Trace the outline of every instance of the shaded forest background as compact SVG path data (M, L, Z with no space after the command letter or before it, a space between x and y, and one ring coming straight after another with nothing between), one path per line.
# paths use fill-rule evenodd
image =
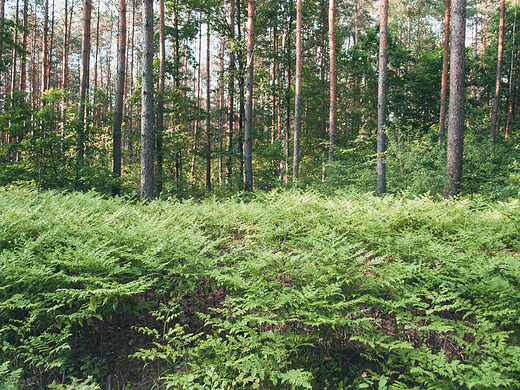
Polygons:
M95 190L109 194L117 187L122 195L138 196L140 175L141 82L143 39L140 1L126 3L124 75L121 144L121 173L114 173L114 127L118 56L118 38L122 37L120 6L104 1L10 1L4 3L1 51L0 184L31 181L39 189ZM242 0L233 1L235 12L230 16L231 3L219 1L196 2L177 0L165 2L164 15L156 5L154 17L154 196L201 196L212 190L223 195L244 189L244 149L247 3ZM329 74L327 2L303 1L302 20L302 53L300 170L296 185L327 190L348 186L375 192L379 28L377 1L336 3L337 113L335 160L330 166L327 157L329 142ZM444 2L392 0L389 7L386 149L387 191L442 194L446 175L446 142L438 143L443 48ZM517 11L515 2L506 2L503 60L496 140L490 143L490 118L495 84L498 47L499 12L497 3L483 0L467 3L465 145L461 191L466 194L479 192L494 200L518 195L518 46ZM252 122L252 146L253 186L258 190L292 185L296 32L296 5L294 0L256 2ZM160 99L160 21L162 14L165 18L164 96ZM85 54L83 17L86 5L90 10L90 47ZM164 113L164 126L157 126L159 107ZM86 56L89 60L85 78L80 78Z

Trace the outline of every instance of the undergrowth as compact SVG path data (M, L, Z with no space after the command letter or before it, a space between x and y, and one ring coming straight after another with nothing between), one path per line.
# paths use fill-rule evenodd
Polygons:
M367 194L340 192L326 197L313 192L279 191L223 200L212 198L201 201L160 201L145 207L121 200L105 200L94 193L80 194L38 193L18 188L0 189L0 388L150 388L223 389L520 389L520 274L519 251L520 207L518 201L489 204L478 198L436 202L430 197L389 196L380 198Z

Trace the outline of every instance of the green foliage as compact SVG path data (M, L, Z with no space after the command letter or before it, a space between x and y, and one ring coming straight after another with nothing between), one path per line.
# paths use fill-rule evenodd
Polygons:
M314 192L282 191L235 196L225 200L155 202L146 207L119 200L105 200L94 194L35 193L16 186L0 191L0 361L4 387L13 389L22 378L45 388L95 388L110 372L103 337L113 339L107 326L95 343L88 335L115 317L129 333L116 343L125 345L121 358L136 357L146 366L159 364L155 372L170 388L203 389L358 389L514 389L520 387L519 307L519 202L489 204L481 197L451 201L435 201L432 197L388 196L382 198L350 191L326 196ZM84 354L77 353L89 344L98 345Z

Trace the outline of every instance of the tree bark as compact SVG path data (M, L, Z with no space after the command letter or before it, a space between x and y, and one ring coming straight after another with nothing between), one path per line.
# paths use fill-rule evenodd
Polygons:
M299 153L300 141L301 119L301 93L302 71L302 51L301 40L302 18L302 0L296 0L296 52L295 97L294 135L293 150L293 188L297 187L297 185L299 174Z
M100 0L98 0L97 6L96 29L96 49L95 53L94 72L94 90L95 92L98 88L98 59L99 55L100 27ZM94 94L94 105L96 102L96 98Z
M248 0L248 33L247 40L246 85L245 110L244 148L245 189L246 191L251 192L253 188L252 157L252 116L253 94L253 81L254 59L254 17L255 5L254 0Z
M54 46L53 41L54 43L54 38L55 16L55 0L53 0L52 7L51 33L50 36L50 43L48 46L48 54L47 79L46 83L47 85L47 89L51 88L52 87L51 83L52 77L52 61Z
M493 101L492 111L491 115L490 138L491 142L494 142L496 138L496 131L498 127L497 122L499 107L500 99L501 83L503 60L504 31L505 0L501 0L500 3L499 29L498 46L497 67L496 76L495 91Z
M441 87L440 115L439 124L439 144L443 143L445 135L446 111L447 101L448 81L449 59L449 46L450 16L451 0L445 0L445 23L444 34L443 57L443 65Z
M335 36L335 0L329 0L329 47L330 69L330 99L329 122L329 150L328 159L329 169L334 161L335 157L336 129L336 82L337 78L336 69L336 59Z
M20 82L20 86L19 90L25 93L26 87L26 60L27 42L28 20L28 1L24 1L23 18L23 28L24 26L22 41L22 46L24 50L21 56Z
M165 44L165 13L164 0L159 0L159 63L160 61L159 70L159 77L157 109L157 119L156 123L157 129L157 134L156 138L157 142L157 161L156 168L157 178L156 182L157 194L161 194L163 187L163 144L164 122L164 100L165 78L166 61Z
M466 0L453 0L451 14L451 40L450 63L450 85L449 108L448 136L447 157L447 170L444 197L447 198L457 195L460 190L460 184L462 173L462 164L464 129L465 78L465 24L466 4Z
M45 0L44 7L44 22L43 26L42 49L42 54L41 87L41 91L42 97L44 92L48 89L47 83L48 63L48 35L49 13L49 4L48 0Z
M140 192L141 203L146 204L153 199L153 100L153 0L142 0L142 34L143 38L142 67L142 87L141 96L142 100L141 123L141 169Z
M233 132L234 110L234 84L235 62L234 40L235 18L235 0L230 0L230 41L229 66L228 95L228 124L226 138L226 170L225 183L227 187L231 184L232 166L232 150Z
M119 0L119 18L118 22L119 26L118 43L118 53L117 72L116 93L114 107L113 143L113 176L115 180L121 177L121 142L122 134L121 132L123 116L123 105L126 70L126 39L127 34L126 11L126 0ZM120 195L120 184L115 184L112 189L112 194L116 196Z
M17 88L16 77L17 71L16 73L17 61L17 50L13 47L12 54L12 71L11 76L12 74L10 89L12 94ZM15 22L17 26L19 23L19 0L16 1ZM18 27L15 31L14 39L14 43L17 44L18 42Z
M321 0L322 26L321 32L320 49L320 74L321 104L321 137L323 145L322 148L323 159L322 174L322 182L326 181L325 180L326 170L326 128L327 123L326 119L325 98L325 35L327 19L326 8L326 0Z
M388 7L388 0L381 0L380 15L380 31L379 38L380 42L379 49L379 69L378 92L378 113L377 136L377 195L381 196L386 193L386 169L384 160L385 146L385 132L386 110L386 95L387 73L387 35Z
M210 23L209 12L207 17L207 35L206 58L206 116L207 114L206 123L206 187L208 191L211 191L211 104L210 71L210 67L211 63L210 58Z
M83 21L82 48L82 62L80 72L80 100L78 113L80 122L78 126L77 137L77 161L79 167L83 165L84 148L85 130L85 109L87 92L89 87L89 70L91 46L90 38L91 24L91 9L92 7L91 0L84 0Z

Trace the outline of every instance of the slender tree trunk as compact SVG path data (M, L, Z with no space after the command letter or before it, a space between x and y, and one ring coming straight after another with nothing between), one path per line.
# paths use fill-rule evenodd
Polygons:
M284 118L282 121L283 111L284 107L283 103L285 99L285 96L288 92L288 88L286 88L286 61L283 61L282 66L282 75L280 84L281 86L280 90L279 115L279 120L278 120L281 125L281 139L283 155L283 159L280 161L280 175L279 177L280 181L285 181L286 175L287 157L288 153L287 138L287 124ZM287 30L285 27L282 38L282 52L287 54Z
M241 180L238 181L241 190L244 189L244 152L243 133L244 129L245 107L245 70L244 57L241 44L237 49L238 67L238 89L239 87L238 114L237 148L239 167L239 176ZM237 30L237 41L242 43L241 0L236 0Z
M31 77L30 82L30 95L31 107L34 108L36 107L37 95L38 91L37 90L37 85L36 78L37 74L36 63L36 51L37 35L36 31L37 27L35 24L35 32L33 35L33 39L31 53L31 62L30 73Z
M12 94L17 88L16 77L17 71L16 73L17 63L17 53L16 49L13 48L12 53L12 70L11 87L10 89ZM16 1L15 22L17 26L19 23L19 0ZM16 45L17 42L18 44L18 27L15 31L14 41Z
M210 90L211 92L210 83L210 42L210 21L209 14L208 12L207 23L207 35L206 58L206 113L207 117L206 122L206 187L208 191L211 191L211 97Z
M449 42L450 20L450 14L451 0L445 0L445 18L444 41L442 80L441 85L440 117L439 122L439 144L443 144L445 133L446 111L447 100L448 82L449 58Z
M451 42L450 65L450 85L449 108L448 138L447 157L447 171L444 197L447 198L457 195L460 189L460 184L462 173L462 164L464 129L465 80L465 30L466 0L453 0L451 14Z
M285 161L285 170L286 174L285 179L285 183L288 183L289 173L289 149L288 144L290 135L289 133L291 118L291 59L290 50L291 46L290 41L291 35L289 32L286 37L287 41L287 49L286 53L287 63L287 82L286 105L285 107L286 111L286 115L285 122L286 120L285 130L286 136ZM292 31L292 17L290 14L289 18L287 31Z
M514 99L516 96L516 90L513 94L513 74L515 54L515 41L516 35L517 13L517 7L515 2L515 13L513 27L512 36L513 34L512 43L512 47L510 65L509 78L508 109L508 114L505 133L505 138L509 138L511 131L512 125L514 118Z
M220 186L222 186L223 182L223 127L226 120L225 115L221 115L219 119L219 163L218 161L219 169L219 177L218 181ZM223 112L225 105L224 91L225 87L224 82L221 78L220 85L220 90L219 107L222 113ZM224 65L225 45L225 41L223 37L222 42L220 61L220 75L224 75Z
M51 88L52 87L51 83L52 77L52 61L54 46L53 41L54 43L54 38L55 16L55 0L53 0L52 7L51 33L50 36L50 44L48 48L48 65L47 80L46 85L47 83L47 89Z
M199 17L199 26L198 49L198 58L197 73L196 96L196 104L197 108L200 108L201 98L200 100L201 86L200 88L201 80L202 41L202 11ZM195 159L197 151L198 145L198 139L200 127L200 117L197 113L194 129L193 136L193 147L191 159L190 180L191 185L193 186L195 181L195 173Z
M62 48L62 68L61 81L60 88L65 90L65 76L67 69L67 60L66 56L68 23L68 0L64 0L64 23L63 27Z
M225 183L228 187L230 183L232 172L232 151L233 131L234 109L234 84L235 62L234 44L230 44L229 63L228 97L228 122L226 146L226 174ZM234 42L235 16L235 0L230 0L230 25L231 29L230 34L230 42Z
M48 35L49 13L49 4L48 0L45 0L44 7L44 22L43 26L42 49L42 59L41 82L41 91L42 95L48 88L47 84L48 62Z
M377 151L377 195L382 196L386 191L386 174L384 158L385 146L385 132L386 110L387 58L387 35L388 7L388 0L381 0L380 17L380 29L379 66L378 99Z
M325 34L327 21L326 4L326 0L321 0L321 10L322 24L320 44L320 75L321 105L321 137L323 145L322 148L323 163L322 164L322 182L326 181L325 180L326 170L326 131L327 123L326 119L325 98Z
M4 34L5 24L5 0L0 0L0 34L2 35ZM3 52L3 43L4 43L3 39L0 39L0 54L4 53Z
M95 53L94 74L94 90L95 92L98 88L98 60L99 56L100 26L100 0L98 0L97 6L96 35L96 49ZM96 102L96 98L94 94L94 105Z
M300 141L301 119L301 99L302 65L302 51L301 40L302 18L302 0L296 0L296 63L295 86L295 105L294 128L293 159L293 187L297 186L299 174L299 153Z
M113 142L113 176L115 180L121 177L121 132L123 117L123 105L126 70L126 37L127 33L126 12L126 0L119 0L119 18L118 22L119 26L118 43L117 81L116 84L116 94L114 108ZM120 184L115 184L112 188L112 194L116 196L120 195Z
M335 157L336 126L336 81L337 77L336 70L336 59L335 36L335 0L329 0L329 46L330 68L330 100L329 123L329 148L328 163L330 167L334 161Z
M156 168L157 175L157 194L160 195L163 189L163 145L164 123L164 100L165 78L166 61L165 42L165 13L164 0L159 0L159 63L160 61L159 70L159 77L157 111L157 119L156 123L157 129L157 138L156 136L157 144L157 170Z
M504 31L505 2L505 0L501 0L500 3L499 31L498 44L498 54L497 63L496 80L491 117L490 136L491 142L494 142L496 137L496 131L498 127L497 120L499 108L500 100L501 83L503 60Z
M252 117L253 95L254 46L254 17L255 5L254 0L248 0L248 33L247 40L246 85L245 118L244 143L244 157L245 179L245 190L251 192L253 189L252 154Z
M80 99L78 112L80 124L78 125L77 138L77 161L79 167L83 165L84 148L85 130L85 116L86 98L89 85L89 70L91 46L90 40L91 20L91 9L92 7L91 0L84 0L83 21L82 50L82 60L80 72Z
M142 204L146 204L153 199L153 117L154 110L153 107L153 0L142 0L142 20L143 28L142 32L143 40L142 69L142 101L141 124L141 199Z
M24 1L23 18L23 26L24 28L22 40L22 46L24 51L21 55L20 83L20 88L19 86L20 91L25 93L26 87L26 60L27 42L28 20L28 1Z

